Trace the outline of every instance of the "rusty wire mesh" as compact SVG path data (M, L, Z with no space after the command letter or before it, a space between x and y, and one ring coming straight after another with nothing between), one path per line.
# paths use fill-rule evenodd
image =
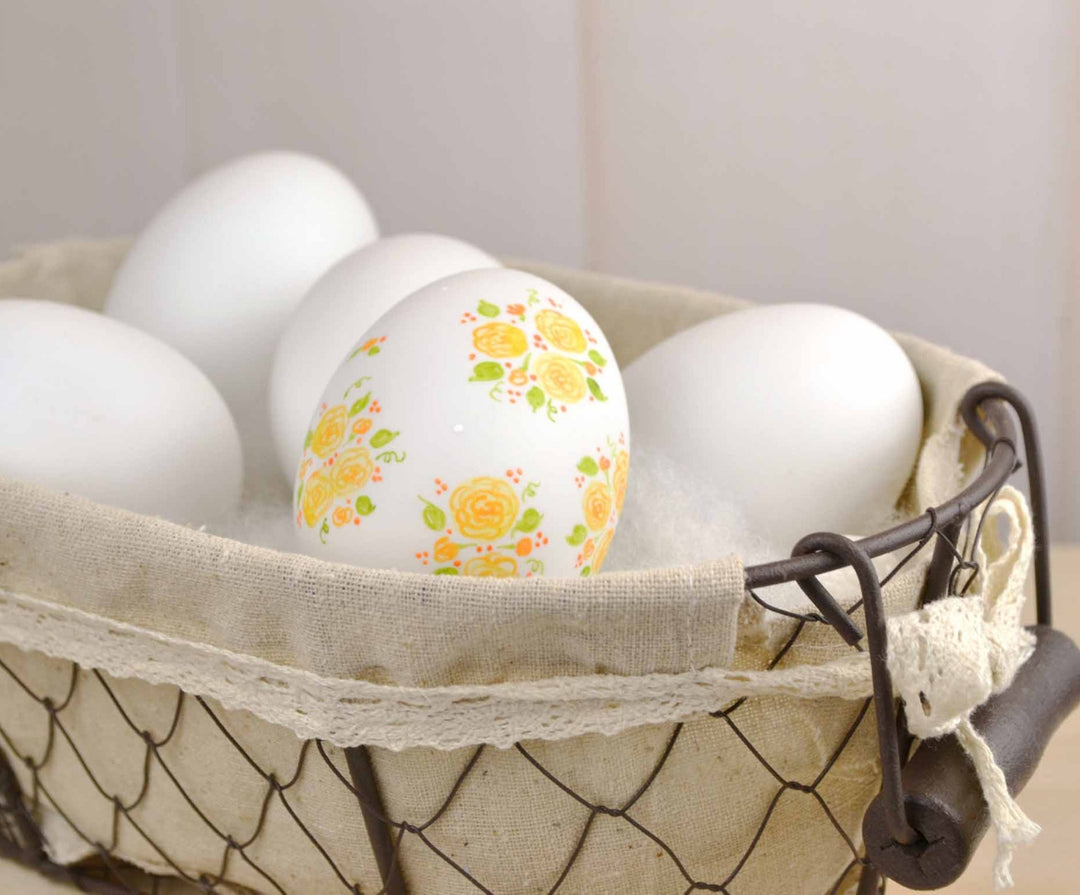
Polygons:
M459 875L481 893L494 891L439 844L438 824L489 746L477 746L435 811L424 817L391 817L350 776L350 758L366 756L366 749L340 750L319 741L301 742L290 774L280 776L262 766L205 698L178 690L167 730L158 736L138 725L104 674L69 663L68 692L58 701L34 691L7 662L0 659L0 668L38 708L49 727L45 747L39 754L22 753L0 717L0 856L20 860L86 891L132 895L159 895L179 880L194 892L231 893L252 891L230 882L230 869L241 861L261 879L257 892L297 895L251 854L253 844L264 835L268 808L276 799L294 822L294 835L309 841L336 882L336 891L358 895L396 895L409 890L395 861L407 837L414 837L445 863L447 872ZM516 744L516 754L550 784L581 805L583 819L572 848L561 865L552 869L548 894L560 891L600 817L616 818L650 841L677 870L682 893L703 892L740 893L739 879L785 797L812 798L820 808L820 835L838 837L851 859L828 892L851 891L867 863L860 853L858 831L844 826L820 789L861 726L873 723L872 698L862 702L816 775L809 779L790 779L767 758L770 744L756 742L739 726L740 712L749 701L744 697L713 713L711 723L724 725L774 780L773 796L761 806L760 821L739 857L721 878L702 879L695 876L693 855L680 855L676 847L635 817L634 807L660 777L685 727L677 723L631 798L616 804L598 803L577 792L522 743ZM214 727L263 781L261 803L254 807L255 823L241 835L218 827L189 792L191 781L181 779L163 753L188 711L205 713ZM363 888L341 868L341 858L318 841L302 809L291 801L292 792L312 763L320 763L355 800L352 804L376 827L382 826L391 850L391 867L383 867L381 888ZM64 720L79 688L100 687L112 708L112 716L96 719L103 730L125 730L143 744L141 787L127 800L101 783ZM141 828L134 811L152 794L154 768L162 773L221 844L217 871L193 875L171 853L175 844L157 839ZM60 742L67 744L100 797L112 807L112 835L104 841L83 831L67 809L65 793L50 790L42 775ZM948 590L959 593L969 588L977 570L971 558L981 517L973 535L971 518L967 519L964 539L954 542L937 527L908 552L882 581L884 585L931 542L945 543L953 563ZM70 867L55 865L44 850L38 818L43 805L59 815L82 838L95 857ZM118 857L118 838L122 823L130 826L170 870L172 877L137 872ZM817 612L799 613L781 609L751 590L750 596L767 610L794 620L793 629L766 667L777 667L811 626L828 624ZM22 792L12 766L21 766L31 785ZM861 601L848 610L857 613Z

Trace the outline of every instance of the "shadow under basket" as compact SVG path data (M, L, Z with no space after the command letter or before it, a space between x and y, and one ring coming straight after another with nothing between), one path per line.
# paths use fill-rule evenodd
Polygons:
M695 567L600 575L580 580L474 581L353 568L271 551L0 479L0 855L89 892L414 893L804 893L879 892L887 876L913 888L942 888L960 875L991 821L980 777L953 735L916 741L904 712L934 712L935 693L901 701L890 653L893 621L945 600L987 601L993 588L1014 588L1033 558L1038 608L1033 651L1009 683L975 709L971 718L1013 794L1029 779L1051 734L1080 698L1080 652L1051 623L1045 495L1034 419L1022 398L983 365L901 334L923 386L927 414L923 446L895 528L855 541L834 534L808 534L787 559L745 568L736 556ZM571 293L593 313L623 365L669 334L745 304L712 294L520 263ZM40 296L98 308L126 242L38 246L0 268L0 295ZM812 607L799 613L773 605L769 588L797 580ZM859 584L850 594L830 593L820 576L846 566ZM1022 445L1032 508L1005 483L1020 467ZM1002 535L996 508L1006 503L1015 531ZM872 559L888 553L899 560L881 576Z

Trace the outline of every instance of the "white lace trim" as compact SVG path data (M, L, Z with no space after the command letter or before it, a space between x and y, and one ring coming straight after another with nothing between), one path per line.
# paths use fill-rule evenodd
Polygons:
M170 637L0 589L0 640L119 677L135 677L151 683L172 685L218 701L228 709L246 710L271 723L291 728L300 738L320 738L343 748L363 744L398 750L421 746L448 750L483 743L505 748L526 739L560 740L589 733L615 734L641 725L677 721L712 711L742 696L782 694L801 698L862 698L871 692L869 668L859 653L828 664L761 672L708 669L678 674L654 674L641 676L593 675L485 685L406 687L320 677L305 671Z

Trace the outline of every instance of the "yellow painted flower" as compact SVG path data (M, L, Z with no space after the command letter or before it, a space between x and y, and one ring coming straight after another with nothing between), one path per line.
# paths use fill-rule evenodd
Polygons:
M542 354L535 361L533 370L541 387L555 400L567 403L576 403L582 400L586 393L586 381L581 369L570 359L562 355L550 354Z
M311 451L320 458L326 457L339 447L345 439L347 420L347 408L343 405L335 405L327 410L320 419L314 430L311 443Z
M342 506L335 509L332 518L334 525L339 527L345 525L352 519L353 513L352 507L348 506Z
M502 322L491 322L478 327L473 334L473 343L477 350L490 357L500 359L517 357L522 355L526 352L528 345L525 334L518 327Z
M351 430L357 435L362 435L371 429L372 425L371 419L367 418L361 418L354 423Z
M477 556L469 560L464 564L463 571L464 575L474 577L485 577L508 578L517 576L517 561L511 557L485 554L481 556Z
M528 380L527 374L522 368L518 368L511 371L508 377L509 382L513 385L520 386L527 384Z
M586 524L591 531L598 531L605 527L609 520L612 510L612 495L610 489L605 482L593 481L586 490L583 499L583 506Z
M596 549L591 566L592 573L596 573L600 572L606 558L614 533L613 529L608 529L601 538Z
M438 562L449 562L454 560L458 554L459 550L458 544L453 544L447 536L443 536L436 540L434 547L434 559Z
M450 507L459 531L466 537L487 541L492 541L507 534L513 526L520 508L519 499L508 484L499 479L488 477L477 477L459 486L451 494Z
M558 349L572 353L581 353L585 351L587 346L586 339L579 326L570 317L553 310L543 310L536 314L535 319L536 327L549 343Z
M321 520L332 504L334 497L334 488L330 473L327 469L321 468L312 474L305 483L301 501L301 510L306 524L310 527L315 527Z
M370 478L373 471L374 465L367 447L357 446L344 451L335 461L331 468L331 476L336 494L343 496L348 496L357 492L364 487Z
M582 556L586 559L591 557L595 550L595 543L593 539L589 538L584 543L582 551Z
M626 450L621 450L616 457L612 474L612 486L614 493L616 512L621 513L623 508L627 487L630 461L629 454Z

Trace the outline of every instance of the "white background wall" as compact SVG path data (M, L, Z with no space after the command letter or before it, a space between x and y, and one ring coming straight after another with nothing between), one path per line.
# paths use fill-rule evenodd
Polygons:
M840 303L986 360L1034 398L1046 436L1057 538L1080 539L1080 368L1076 312L1080 306L1078 146L1080 142L1080 10L1068 0L971 0L909 5L821 0L812 4L620 0L397 0L229 0L0 0L0 255L13 243L77 234L133 233L181 182L232 155L259 148L288 147L316 152L341 166L369 196L386 232L429 228L462 236L490 250L721 290L762 301L816 300Z

